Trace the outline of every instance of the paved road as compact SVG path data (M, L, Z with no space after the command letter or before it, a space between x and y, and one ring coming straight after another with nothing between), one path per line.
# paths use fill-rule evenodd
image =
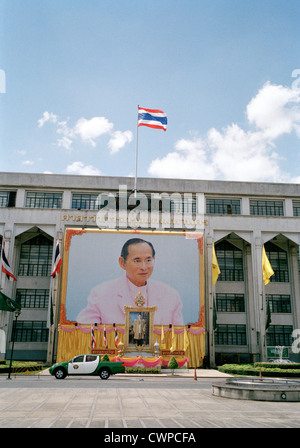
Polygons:
M112 376L107 380L102 380L98 377L90 377L78 376L68 377L63 380L57 380L52 377L18 376L14 377L9 381L4 378L0 378L0 392L2 388L30 388L34 389L38 388L45 389L68 389L72 388L101 389L131 388L136 389L144 388L165 389L197 389L202 388L211 389L212 378L205 378L195 381L189 377L184 378L175 376L163 377L156 375L146 375L141 377L140 375L120 375Z
M181 432L186 428L196 434L200 428L300 428L300 403L278 403L228 399L213 396L211 392L211 383L222 381L222 378L198 378L196 382L192 376L180 377L175 376L157 377L117 375L106 381L90 377L67 378L63 380L42 376L14 377L9 381L5 376L0 376L0 428L104 428L117 434L118 428L127 431L142 428L154 428L158 431L165 431L169 428Z

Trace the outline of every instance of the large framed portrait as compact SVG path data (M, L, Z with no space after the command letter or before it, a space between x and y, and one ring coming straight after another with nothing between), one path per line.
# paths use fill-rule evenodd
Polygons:
M125 314L125 333L124 348L125 352L143 351L148 352L153 352L154 350L153 332L154 318L154 314L157 308L156 306L148 307L134 307L124 306Z
M138 306L135 300L140 291L145 300L143 307L157 306L157 310L154 314L154 325L174 325L179 326L198 323L202 325L204 321L204 272L203 233L169 232L142 231L138 233L128 230L111 230L67 228L65 234L60 322L77 322L84 325L98 324L107 325L125 325L124 306ZM131 260L141 260L139 265L134 268ZM139 254L146 247L148 256Z

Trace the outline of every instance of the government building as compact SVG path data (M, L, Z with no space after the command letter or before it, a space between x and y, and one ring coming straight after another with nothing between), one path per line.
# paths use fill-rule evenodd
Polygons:
M299 354L293 347L293 331L300 328L300 288L299 265L300 223L300 185L294 184L139 178L134 192L134 178L18 173L0 173L0 239L5 242L5 255L17 281L10 280L2 271L1 278L1 293L19 304L21 311L19 317L13 312L0 310L0 358L9 360L14 343L13 359L34 360L50 363L62 358L61 347L66 343L71 356L76 355L78 337L90 337L89 326L82 326L73 318L64 315L64 299L70 288L69 281L76 276L83 283L87 281L82 269L86 256L78 257L78 263L72 263L72 274L68 249L65 245L68 231L73 234L105 232L110 236L126 232L136 235L170 235L181 235L198 240L199 262L196 268L197 275L195 293L182 294L183 312L190 302L197 315L185 318L184 325L175 327L179 338L188 330L189 343L186 353L190 367L201 367L204 362L212 367L228 362L243 363L274 359L278 353L278 347L284 347L284 357L298 361ZM103 322L94 325L99 346L106 330L111 342L113 328L118 328L120 341L125 337L122 322ZM154 341L162 345L164 336L171 338L172 322L164 322L154 326ZM274 272L267 284L263 281L262 260L263 247ZM55 258L55 249L58 240L62 261L62 271L53 278L51 274ZM213 281L214 251L220 271L216 282ZM183 270L181 283L188 281ZM190 261L186 258L180 262L188 266ZM73 248L76 236L70 246L70 255ZM191 291L186 283L186 291Z

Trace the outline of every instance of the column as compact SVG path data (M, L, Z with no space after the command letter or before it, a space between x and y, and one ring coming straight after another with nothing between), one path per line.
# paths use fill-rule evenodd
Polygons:
M63 274L57 274L54 279L51 276L51 281L49 301L49 308L48 313L50 316L51 310L51 298L52 300L53 324L49 328L49 334L47 356L47 363L51 364L54 362L55 346L57 342L58 331L57 329L59 320L60 304L60 298L61 276ZM63 259L62 249L63 245L63 233L61 232L57 232L57 236L54 240L53 251L55 251L56 243L58 237L60 248L60 254Z
M207 274L207 289L206 287L207 294L207 303L206 326L207 338L208 350L209 362L211 368L215 367L215 347L214 340L213 317L213 309L214 293L214 289L212 285L212 252L213 240L210 234L206 238L206 256L207 264L206 262Z

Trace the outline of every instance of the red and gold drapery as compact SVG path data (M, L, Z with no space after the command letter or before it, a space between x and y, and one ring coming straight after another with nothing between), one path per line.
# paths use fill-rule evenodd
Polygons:
M172 328L160 326L154 326L153 335L153 340L158 342L160 346L160 350L170 350L171 347L176 350L183 350L186 348L184 358L188 358L187 368L194 368L201 367L205 353L205 331L203 327L192 326L188 328L184 326L177 326ZM57 353L57 362L67 361L79 354L89 353L91 350L91 326L87 325L73 324L59 324L58 329L59 335ZM117 330L119 338L119 342L124 343L125 325L105 325L107 344L107 348L115 349L115 330ZM93 326L94 335L96 343L96 348L104 347L104 342L103 338L104 332L104 325ZM162 356L162 364L164 367L171 356ZM130 358L130 352L125 356ZM115 356L110 357L115 359Z

